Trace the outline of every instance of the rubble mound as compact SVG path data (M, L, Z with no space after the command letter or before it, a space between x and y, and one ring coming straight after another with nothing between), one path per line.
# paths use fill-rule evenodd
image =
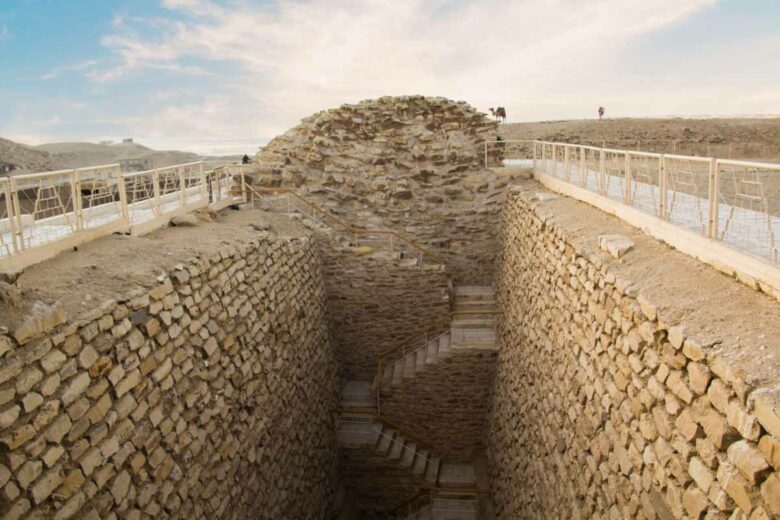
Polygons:
M370 227L382 226L401 231L443 254L452 253L452 262L459 262L465 257L456 260L454 248L465 241L473 245L483 240L494 240L494 226L487 228L485 214L500 210L500 197L507 180L484 168L484 150L482 141L496 141L497 124L465 102L457 102L439 97L408 96L388 97L347 105L314 114L289 131L273 140L259 153L250 175L252 184L267 187L292 187L313 198L355 224ZM480 277L455 274L457 278L477 283ZM493 254L486 251L475 253L477 247L466 256L485 253L487 262Z

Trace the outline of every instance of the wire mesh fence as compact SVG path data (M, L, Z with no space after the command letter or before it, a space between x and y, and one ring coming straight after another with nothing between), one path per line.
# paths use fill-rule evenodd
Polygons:
M661 218L689 231L717 240L748 254L779 264L778 241L780 237L780 164L626 150L610 149L564 143L538 142L534 147L536 171L578 186L651 215Z
M45 245L66 240L80 234L92 238L115 231L117 227L131 228L135 226L186 211L208 205L210 201L208 185L213 182L214 188L213 199L225 203L239 203L245 201L243 171L239 165L222 169L217 173L203 171L203 162L196 162L140 172L122 174L118 164L12 176L0 179L0 260L4 261L10 258Z

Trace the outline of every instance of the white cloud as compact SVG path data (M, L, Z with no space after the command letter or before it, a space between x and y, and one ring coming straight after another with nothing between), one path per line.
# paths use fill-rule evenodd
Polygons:
M281 0L261 9L244 0L221 6L208 0L163 0L162 5L171 11L170 18L142 19L121 18L114 22L116 32L102 41L121 61L117 67L92 72L92 77L105 82L147 69L164 69L185 74L207 74L208 62L229 63L239 70L238 75L217 77L203 104L174 107L153 117L153 126L160 135L182 132L223 138L236 137L235 132L256 136L274 136L311 112L364 98L390 94L422 94L464 99L482 109L503 103L511 114L524 113L527 120L558 103L561 111L575 103L572 93L583 78L607 85L617 79L610 73L619 51L634 39L682 21L712 4L715 0L502 0ZM561 92L567 98L550 98L550 91Z
M95 60L89 60L78 63L57 67L40 76L40 79L46 81L54 79L66 73L75 72L93 68L99 63Z

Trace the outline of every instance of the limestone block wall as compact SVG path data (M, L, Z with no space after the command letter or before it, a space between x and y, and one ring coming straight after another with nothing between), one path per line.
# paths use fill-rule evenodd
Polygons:
M503 216L503 247L497 279L502 344L490 421L489 448L493 496L500 518L762 518L777 518L780 513L780 333L779 304L658 243L617 220L583 204L562 198L540 202L533 193L544 189L532 183L511 190ZM617 233L631 237L637 244L620 262L602 254L595 244L600 233Z
M391 349L449 312L448 271L439 264L411 265L383 255L360 255L350 248L339 248L323 241L320 249L323 260L331 335L336 344L345 378L356 380L374 380L378 355Z
M458 348L452 349L448 357L426 366L425 370L405 379L401 384L382 388L382 413L404 429L410 431L435 448L435 454L451 462L470 462L483 452L487 425L487 412L495 377L497 352L495 350Z
M2 518L90 519L107 518L234 518L322 518L335 487L337 453L332 409L337 405L338 368L327 330L324 286L318 252L306 239L276 240L259 237L240 244L221 242L217 251L186 261L160 276L150 289L121 295L77 321L67 319L62 308L40 308L36 318L0 336L0 506Z

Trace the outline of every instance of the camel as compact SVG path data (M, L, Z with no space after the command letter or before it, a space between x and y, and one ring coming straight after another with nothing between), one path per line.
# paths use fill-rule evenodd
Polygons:
M489 109L494 119L499 120L505 122L506 120L506 111L504 107L499 106L494 110L492 107Z

